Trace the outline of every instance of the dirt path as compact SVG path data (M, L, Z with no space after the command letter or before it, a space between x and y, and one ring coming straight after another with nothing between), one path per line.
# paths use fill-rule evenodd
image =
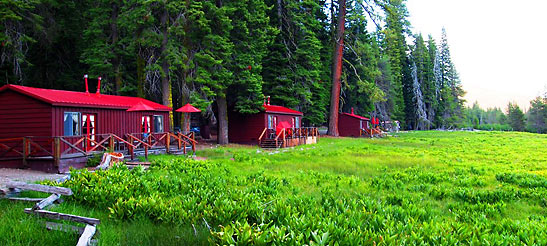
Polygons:
M65 174L57 174L47 173L39 171L31 170L16 169L0 168L0 189L5 188L5 184L10 181L34 182L48 179L53 180L61 178L65 176Z

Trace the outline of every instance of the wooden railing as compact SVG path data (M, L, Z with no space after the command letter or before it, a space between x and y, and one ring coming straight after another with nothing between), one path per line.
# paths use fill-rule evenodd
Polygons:
M285 137L286 139L285 133L285 129L287 128L283 128L277 135L275 139L276 147L277 149L279 145L278 142L280 140L278 140L280 136L284 136L282 138L283 141L282 143L283 147L282 145L283 148L285 144Z
M132 134L127 134L125 139L114 134L97 134L93 136L68 136L46 137L34 137L34 136L4 139L0 139L0 160L22 159L24 166L30 158L52 158L57 164L60 159L64 157L71 157L88 156L100 151L109 151L124 152L129 155L134 159L136 150L144 150L144 154L147 159L150 149L159 149L164 148L168 154L171 150L171 146L177 146L178 151L182 149L186 155L186 147L191 146L194 155L196 150L196 143L193 133L186 135L180 133L176 134L168 132L154 133L144 134L140 133Z
M378 128L374 128L370 129L366 128L368 129L360 129L360 133L359 136L367 136L371 138L375 136L376 135L382 135L382 131Z
M264 140L269 139L276 140L276 144L278 144L279 138L282 131L284 136L282 140L298 138L311 137L315 137L319 136L318 128L314 127L304 127L300 128L283 128L283 130L279 132L276 132L276 129L272 129L264 128L259 137L258 138L259 147Z

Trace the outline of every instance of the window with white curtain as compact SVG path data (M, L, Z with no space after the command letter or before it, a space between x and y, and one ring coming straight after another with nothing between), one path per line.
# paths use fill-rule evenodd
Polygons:
M163 116L161 115L154 115L154 131L155 133L159 133L164 132L163 123Z
M75 136L80 135L80 125L81 127L80 121L81 117L79 112L64 112L64 118L63 116L64 125L63 123L64 131L64 136Z

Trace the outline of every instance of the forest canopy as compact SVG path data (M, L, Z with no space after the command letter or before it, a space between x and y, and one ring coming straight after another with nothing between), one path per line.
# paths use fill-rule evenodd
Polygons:
M392 120L400 121L403 128L416 130L459 127L470 122L462 98L464 94L456 67L452 61L446 30L438 41L431 36L411 32L405 0L342 0L338 1L306 0L169 1L149 0L83 0L77 1L30 0L26 1L3 1L0 6L0 84L17 84L36 87L83 91L83 74L89 74L90 78L103 77L101 92L119 95L139 96L176 108L190 102L201 109L203 118L210 122L218 122L221 129L225 123L228 110L246 114L260 111L264 96L270 96L272 104L293 108L304 113L303 124L310 126L327 125L335 54L340 13L344 13L340 84L339 111L348 113L352 107L357 114L379 118L383 121ZM522 124L522 128L542 132L545 127L543 113L534 113L535 124ZM180 126L181 115L173 114L172 126ZM544 99L535 102L539 111L545 110Z

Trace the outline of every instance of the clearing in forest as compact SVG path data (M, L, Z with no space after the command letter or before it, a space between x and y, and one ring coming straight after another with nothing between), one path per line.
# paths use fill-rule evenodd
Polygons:
M429 131L402 133L398 136L381 139L343 138L321 138L318 144L277 151L265 151L252 147L222 147L198 151L198 156L206 156L207 160L197 161L183 157L156 156L148 172L140 168L129 170L123 166L94 173L80 170L72 172L72 179L63 184L73 190L74 195L53 210L100 218L102 223L98 227L100 245L157 245L216 244L262 245L274 242L278 245L367 245L380 244L395 245L421 243L441 245L485 243L547 245L547 135L495 132L445 132ZM77 237L66 233L45 232L37 220L22 213L22 205L2 200L0 204L0 245L18 245L36 242L35 235L44 235L40 245L73 245Z

